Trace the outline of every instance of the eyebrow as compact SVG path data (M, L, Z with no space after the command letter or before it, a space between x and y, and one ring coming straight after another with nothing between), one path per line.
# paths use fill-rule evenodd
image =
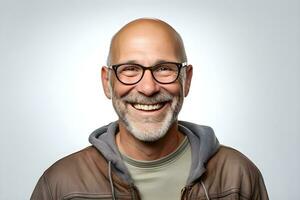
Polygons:
M150 66L153 66L161 63L170 62L179 62L177 61L173 61L160 59L158 60L154 63ZM138 64L142 65L136 60L128 60L128 61L120 63L121 64Z

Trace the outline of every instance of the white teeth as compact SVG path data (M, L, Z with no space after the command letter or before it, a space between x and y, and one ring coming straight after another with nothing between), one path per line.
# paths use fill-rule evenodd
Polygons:
M160 109L162 106L163 108L163 104L154 104L150 105L140 104L133 104L134 108L141 110L145 110L148 111Z

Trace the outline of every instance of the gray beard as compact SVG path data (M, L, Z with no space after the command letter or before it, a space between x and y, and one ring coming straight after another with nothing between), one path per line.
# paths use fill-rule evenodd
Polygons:
M175 97L166 92L162 92L153 97L148 97L140 95L129 94L124 97L120 99L113 95L113 100L112 100L114 108L119 117L119 120L124 123L126 129L130 133L137 139L144 142L153 142L158 140L164 137L172 125L177 119L179 113L181 109L183 102L183 98L181 94ZM143 104L152 103L163 102L165 101L171 101L171 105L163 119L158 119L154 117L149 117L136 119L136 118L128 113L126 106L124 102L139 103Z

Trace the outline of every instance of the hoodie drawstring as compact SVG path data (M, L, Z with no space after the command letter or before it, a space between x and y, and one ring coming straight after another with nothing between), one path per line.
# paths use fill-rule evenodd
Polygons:
M201 179L201 184L204 190L205 194L207 200L210 200L210 198L209 198L207 190L202 180Z
M112 197L113 200L116 200L115 193L115 191L112 178L111 165L111 161L109 161L108 166L108 172L110 184L111 187Z

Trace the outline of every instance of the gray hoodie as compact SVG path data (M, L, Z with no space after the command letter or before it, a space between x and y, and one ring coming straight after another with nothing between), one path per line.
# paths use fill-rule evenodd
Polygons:
M205 163L215 154L219 147L219 143L216 137L212 128L183 121L178 121L178 127L181 132L187 136L191 146L192 155L192 159L191 168L187 182L187 186L191 184L196 180L200 178L205 171ZM111 163L114 171L127 182L132 185L133 181L126 167L119 151L116 145L115 140L115 135L118 131L118 122L113 122L108 125L102 127L96 130L90 135L89 139L90 143L94 145L103 155L109 163Z

